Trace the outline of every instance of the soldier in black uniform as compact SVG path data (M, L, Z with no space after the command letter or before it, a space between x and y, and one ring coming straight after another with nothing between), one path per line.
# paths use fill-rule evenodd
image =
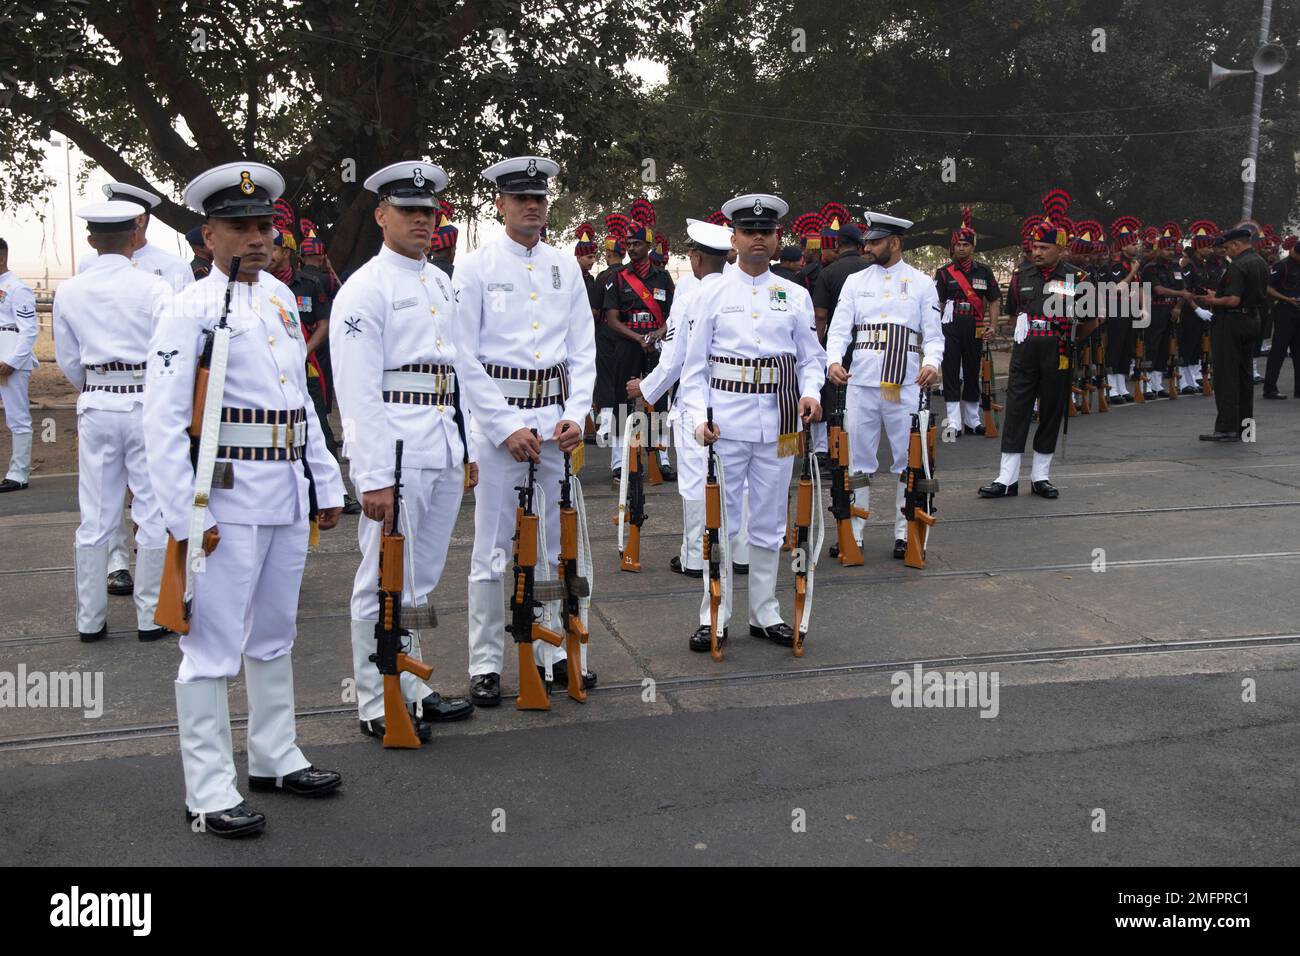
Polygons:
M633 409L625 387L628 380L644 378L658 364L658 345L666 332L666 321L672 305L674 283L668 273L651 262L648 255L654 244L653 208L641 198L634 203L629 216L630 221L625 239L629 260L627 266L617 271L605 285L602 306L605 321L604 326L611 348L609 363L612 377L606 397L612 398L618 421L624 422ZM621 435L613 442L612 477L616 483L621 477ZM660 451L662 473L665 479L675 478L665 451ZM663 413L667 408L666 395L654 407Z
M1210 336L1215 378L1214 386L1217 414L1214 432L1199 435L1200 441L1239 442L1247 420L1253 419L1253 376L1251 364L1252 349L1260 331L1259 307L1265 302L1269 281L1269 270L1262 258L1252 249L1256 233L1248 227L1238 227L1221 234L1215 241L1215 246L1222 246L1230 260L1219 283L1216 294L1195 296L1199 305L1214 310Z
M1210 293L1217 288L1225 266L1213 244L1220 230L1212 220L1204 219L1193 222L1188 229L1191 246L1183 277L1185 288L1194 294ZM1201 363L1202 339L1207 327L1194 308L1185 308L1180 324L1179 347L1185 361L1183 394L1199 394L1203 388Z
M812 295L818 336L824 347L827 329L845 282L850 275L870 267L872 262L863 256L863 237L857 226L851 223L847 223L838 229L835 238L838 254L836 260L820 269Z
M1187 311L1191 310L1190 294L1186 290L1176 255L1182 239L1181 229L1175 222L1166 222L1157 234L1153 259L1141 270L1141 281L1151 286L1152 303L1151 324L1145 331L1146 357L1150 365L1148 399L1169 397L1169 388L1178 388L1178 382L1164 383L1163 378L1176 312L1181 317L1183 302L1187 300Z
M1033 265L1019 268L1008 284L1007 313L1016 317L1013 349L1010 363L1001 446L1001 467L997 479L979 488L981 498L997 498L1017 495L1022 454L1026 444L1035 398L1040 412L1033 443L1032 492L1048 499L1058 498L1059 492L1050 480L1050 466L1067 403L1070 337L1085 338L1097 327L1098 318L1074 319L1072 303L1084 294L1087 275L1063 261L1069 234L1059 220L1068 204L1052 204L1051 196L1064 193L1055 189L1043 202L1048 214L1031 233Z
M614 332L606 328L603 303L606 292L615 285L617 272L624 268L626 250L624 237L628 226L628 218L620 213L611 213L605 217L606 235L600 244L606 266L595 278L597 293L592 305L595 310L596 379L593 396L593 405L597 412L597 430L598 442L609 438L611 447L611 469L618 469L620 464L619 451L613 421L613 410L618 401L616 391L617 386L615 362L616 336Z
M1115 405L1133 403L1135 400L1128 390L1127 382L1130 366L1134 359L1136 339L1133 314L1127 310L1117 315L1107 315L1105 322L1107 375L1110 388L1110 404ZM1122 292L1139 281L1141 241L1140 237L1141 223L1134 216L1122 216L1111 224L1110 235L1115 254L1108 264L1104 279L1108 285L1119 286ZM1116 296L1104 295L1103 299L1114 301Z
M595 230L591 223L583 222L575 229L576 243L574 253L582 273L593 315L593 320L599 324L601 303L603 299L603 289L597 282L591 271L597 258L598 248L595 239Z
M212 254L207 248L203 239L201 226L196 226L185 234L185 239L192 249L193 257L190 263L191 270L196 280L204 278L209 274L211 268Z
M803 254L803 264L798 271L799 280L811 294L816 285L816 281L822 267L820 254L821 244L821 222L819 213L809 212L797 217L793 224L793 231L799 238Z
M1300 398L1300 247L1295 236L1288 236L1282 242L1282 248L1287 253L1270 270L1270 287L1267 293L1271 301L1274 326L1271 346L1265 374L1263 398L1275 400L1287 398L1278 389L1279 373L1289 350L1293 365L1293 386L1296 398Z
M793 282L801 284L798 269L801 263L803 254L799 246L784 246L780 251L777 263L771 267L772 273Z
M952 233L950 242L951 262L935 272L936 288L943 312L945 347L943 362L943 392L948 416L959 433L983 435L985 430L980 418L980 395L979 372L983 336L996 327L1001 291L990 266L972 259L978 234L973 229L970 210L965 208L962 215L962 224Z
M452 222L454 215L454 209L448 201L440 198L437 222L431 236L428 261L443 271L450 279L454 276L454 261L458 238L458 229Z

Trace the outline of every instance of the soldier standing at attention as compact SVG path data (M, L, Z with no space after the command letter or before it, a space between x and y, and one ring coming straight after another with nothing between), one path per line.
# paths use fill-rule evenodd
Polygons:
M480 465L480 482L475 493L475 533L469 580L469 669L472 701L479 706L499 706L505 633L504 555L510 555L518 498L515 487L526 482L529 460L537 464L536 483L545 493L545 508L540 512L550 553L538 560L555 567L560 543L558 486L563 474L563 455L583 444L582 424L591 405L595 376L595 347L588 295L575 259L540 240L548 206L548 183L560 170L555 162L532 155L497 162L481 172L497 189L496 208L505 221L504 233L466 256L455 274L457 381L469 406L471 458ZM567 667L554 669L556 683L567 688ZM545 643L538 641L534 649L540 667ZM567 658L563 645L553 652L556 663ZM584 687L595 686L596 674L584 674ZM549 616L559 609L548 604Z
M149 348L143 420L149 473L169 533L186 548L193 518L204 526L201 564L192 577L193 597L188 632L179 639L182 658L175 687L188 818L216 836L235 837L261 832L266 818L243 801L236 784L226 682L243 670L249 709L247 737L249 789L314 798L340 787L341 774L315 769L296 744L292 659L300 588L313 521L326 530L337 524L344 493L337 464L327 449L306 387L304 339L291 291L267 272L273 236L274 201L283 192L284 181L275 170L256 162L233 162L206 171L185 187L185 204L205 216L204 240L215 256L211 274L170 299L161 310ZM225 318L229 331L229 351L217 433L216 458L228 471L229 482L215 482L208 497L197 501L190 426L194 413L196 371L206 336ZM233 282L226 273L236 256L241 261Z
M0 237L0 402L4 408L6 425L11 432L11 456L5 478L0 483L0 494L27 489L31 469L32 423L29 400L29 383L31 372L39 364L33 352L38 330L34 292L8 268L8 243Z
M962 223L952 234L950 242L951 263L935 272L935 282L942 313L941 321L945 339L943 366L943 393L950 420L959 433L984 435L984 427L980 418L980 390L979 373L983 337L996 327L1001 291L991 269L986 264L973 259L977 237L968 208L963 210Z

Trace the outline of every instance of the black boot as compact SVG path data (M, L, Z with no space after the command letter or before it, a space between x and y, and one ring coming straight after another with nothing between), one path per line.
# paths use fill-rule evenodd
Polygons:
M338 789L342 781L341 774L335 771L319 770L309 766L282 777L267 777L249 776L249 790L257 792L281 792L304 797L319 797Z
M689 640L689 647L691 651L700 652L710 652L712 648L711 635L711 626L702 624L691 636ZM724 645L728 637L728 631L725 627L718 639L719 648Z
M794 633L792 628L783 622L764 627L750 624L750 636L764 638L785 647L793 646L794 640Z
M501 701L500 682L500 675L495 673L471 676L470 695L472 701L476 706L485 707L494 707L499 705Z
M225 810L206 813L193 813L187 810L185 819L192 824L196 820L202 819L202 830L223 838L238 838L254 835L263 831L265 827L265 816L242 801L239 805Z
M979 488L978 492L978 496L982 498L997 498L1018 496L1018 482L1013 483L1009 486L997 481L993 481Z

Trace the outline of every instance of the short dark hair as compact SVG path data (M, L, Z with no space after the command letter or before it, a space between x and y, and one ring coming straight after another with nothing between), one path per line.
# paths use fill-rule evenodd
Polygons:
M123 254L128 256L135 237L134 230L100 233L96 235L96 251L102 254Z
M8 243L4 238L0 237L0 255L7 255L8 251Z

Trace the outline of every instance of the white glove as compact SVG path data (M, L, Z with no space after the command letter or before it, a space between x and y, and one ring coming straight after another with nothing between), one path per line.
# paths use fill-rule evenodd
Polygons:
M954 309L952 300L948 300L944 305L941 317L941 324L945 325L951 323L953 320L953 313Z
M1021 313L1017 315L1016 324L1014 334L1014 342L1018 344L1023 342L1027 338L1029 329L1029 321L1027 313Z
M1202 307L1196 306L1195 311L1196 315L1205 321L1211 321L1213 317L1213 313L1209 310Z

